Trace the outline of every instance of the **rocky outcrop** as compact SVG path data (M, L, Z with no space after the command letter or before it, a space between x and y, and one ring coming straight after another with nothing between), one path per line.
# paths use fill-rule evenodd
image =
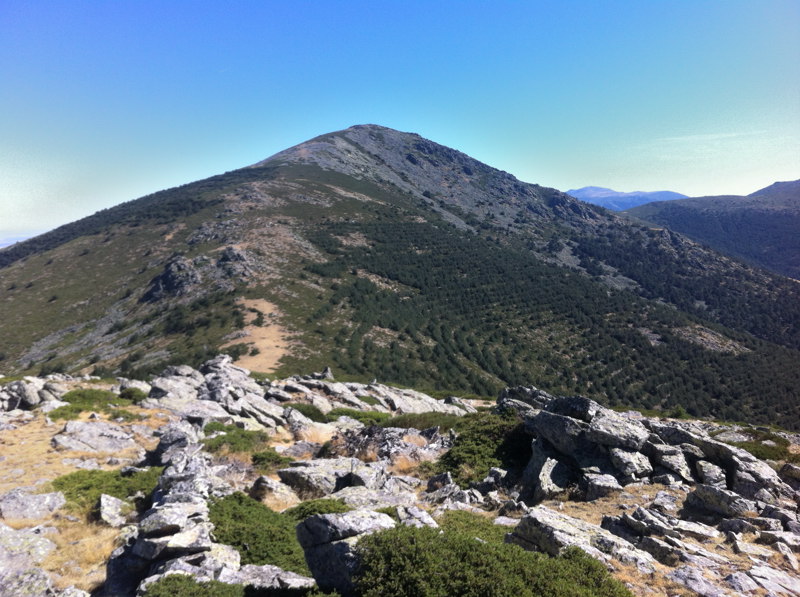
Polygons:
M649 554L637 549L633 545L600 527L543 507L537 507L530 510L520 521L513 533L509 535L508 540L525 548L556 555L560 554L565 548L574 546L603 561L612 559L625 563L635 564L640 570L648 572L653 571L654 558Z
M315 515L306 519L297 526L297 538L304 550L306 561L319 587L324 591L336 590L344 597L353 594L352 577L359 565L353 549L360 536L395 527L395 521L387 515L369 510L356 510L342 514Z
M183 296L195 290L201 282L202 278L196 267L189 259L179 256L167 263L161 273L150 281L148 288L141 298L141 302L156 302L165 298Z
M138 443L131 434L127 433L121 426L102 421L68 421L61 433L54 436L51 443L56 449L86 452L119 453L140 448Z
M54 590L49 576L37 566L56 546L53 542L32 530L17 530L0 523L0 595L17 596L46 597L57 596L58 592Z
M528 393L517 387L512 395L527 398L526 408L516 410L524 413L526 427L535 438L530 462L523 477L522 495L529 501L537 502L569 491L581 493L590 500L605 496L630 483L657 482L668 484L702 484L691 498L690 503L725 516L739 515L766 505L794 504L798 494L770 466L743 450L714 439L698 425L631 417L609 410L586 398L541 396L534 387ZM510 400L518 400L507 393L498 398L498 404L508 405ZM784 477L790 477L793 471L787 468ZM734 495L723 499L726 491Z
M0 496L0 518L7 519L43 519L64 506L66 501L62 492L36 493L22 489L15 489Z

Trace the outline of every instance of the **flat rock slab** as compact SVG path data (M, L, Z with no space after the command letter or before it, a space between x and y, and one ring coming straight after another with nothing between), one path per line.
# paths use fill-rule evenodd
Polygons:
M642 570L653 570L654 559L650 554L636 548L630 543L599 526L557 512L540 506L531 509L527 515L523 517L510 538L511 541L529 549L533 547L552 555L557 555L566 548L572 546L578 547L590 555L601 560L612 558L625 563L633 563Z
M80 421L69 421L61 432L52 438L51 443L57 449L90 452L120 452L138 447L137 443L130 434L118 425L101 421L84 422Z
M0 517L7 519L42 519L63 506L66 502L64 495L60 492L37 494L29 493L19 488L0 496Z

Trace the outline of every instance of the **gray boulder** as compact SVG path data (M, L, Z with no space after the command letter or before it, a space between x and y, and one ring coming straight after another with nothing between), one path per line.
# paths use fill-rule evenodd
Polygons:
M128 433L121 427L111 423L100 421L69 421L61 432L52 438L51 443L54 448L61 450L71 450L89 452L118 453L139 447L133 436Z
M614 476L606 474L588 474L584 476L586 496L586 501L592 501L622 492L623 488Z
M159 442L152 454L153 459L159 464L165 465L171 462L176 455L182 454L187 447L191 445L196 445L200 441L198 432L196 428L186 421L182 420L175 422L171 422L158 430L157 432L160 437Z
M588 424L577 419L546 411L541 411L532 418L526 421L526 425L537 437L545 440L561 454L574 456L581 452L588 452L592 450L592 443L587 440L586 435Z
M598 403L590 399L580 396L573 396L569 397L552 397L547 401L543 408L549 412L585 422L591 422L594 417L602 408Z
M365 463L355 458L338 458L336 459L320 459L309 461L302 461L294 463L292 467L279 470L278 475L282 481L293 489L303 498L316 498L323 497L348 486L362 486L372 489L381 489L386 481L388 476L383 465L379 463Z
M297 526L297 538L304 550L306 561L319 587L324 591L337 590L345 597L353 593L352 577L358 566L354 546L360 536L395 527L395 521L385 514L367 510L357 510L341 514L314 515L306 519Z
M597 409L597 411L589 424L586 437L593 442L610 447L623 448L636 451L640 450L649 437L650 433L639 421L633 420L608 409Z
M49 597L54 594L50 579L46 573L37 566L56 546L53 542L32 531L24 530L15 530L5 525L0 522L0 595L16 596Z
M112 496L105 494L101 494L98 503L97 511L100 521L112 527L117 528L124 527L127 521L126 511L131 511L132 509L130 505L124 501Z
M203 499L189 502L169 502L158 505L145 513L139 523L139 532L143 537L162 536L178 533L208 519L208 505Z
M374 510L387 507L414 506L418 500L417 495L412 491L400 492L393 492L382 490L372 489L362 486L350 486L342 489L334 493L330 494L329 498L340 499L346 504L351 507L361 509L372 509Z
M655 464L659 465L676 474L683 480L692 483L693 479L692 473L684 454L680 447L669 445L646 442L643 447L643 451L651 460Z
M685 500L688 505L709 511L730 518L737 518L756 511L756 504L752 501L745 499L735 492L713 486L698 484Z
M600 527L554 511L544 507L539 506L532 508L507 539L527 549L543 551L552 555L557 555L568 546L576 546L592 556L606 562L612 559L636 565L641 571L652 572L654 560L651 555L638 549L623 539Z
M695 465L698 475L702 483L708 485L717 487L726 488L726 484L727 484L725 472L722 468L708 461L702 460L698 460Z
M134 555L149 561L207 551L211 549L213 542L211 535L214 526L209 522L201 522L182 531L174 534L158 537L148 537L140 536L137 540L132 551Z
M217 580L225 583L242 585L258 589L295 590L312 589L316 583L314 579L270 565L246 565L235 571L228 569L223 569Z
M614 447L609 450L609 454L611 462L615 469L625 478L631 480L641 479L649 475L653 472L653 468L648 458L642 453Z
M434 412L441 412L463 416L467 412L455 404L448 404L443 401L437 400L423 393L412 390L394 388L380 384L370 384L367 389L374 395L382 400L395 414L404 414Z
M717 583L705 577L702 569L691 565L684 565L669 574L667 577L686 587L695 593L703 597L729 597L729 593L720 587Z
M8 383L3 388L7 403L6 410L13 410L19 408L29 410L39 405L42 400L39 393L44 387L44 380L37 378L28 377L23 380L19 380Z
M29 492L18 488L0 496L0 518L9 519L41 519L64 506L66 502L64 495L60 492L38 494Z
M532 455L522 476L523 492L523 497L534 502L539 502L546 499L550 499L565 492L576 484L578 476L573 467L559 459L557 454L544 439L538 438L532 442Z

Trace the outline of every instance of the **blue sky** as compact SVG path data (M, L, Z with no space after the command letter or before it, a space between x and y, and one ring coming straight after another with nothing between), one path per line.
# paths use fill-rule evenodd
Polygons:
M0 11L0 239L42 231L148 193L247 165L309 138L356 124L373 123L413 132L462 151L527 181L565 190L593 184L622 190L673 190L689 195L750 193L775 181L800 179L800 4L797 0L484 2L480 1L201 1L3 0Z

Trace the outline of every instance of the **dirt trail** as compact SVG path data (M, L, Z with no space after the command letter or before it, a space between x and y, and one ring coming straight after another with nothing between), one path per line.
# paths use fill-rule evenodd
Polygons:
M237 365L253 371L264 373L271 373L276 369L280 359L289 352L290 344L288 332L276 323L270 314L277 311L277 306L263 299L245 299L240 302L247 310L246 315L247 326L243 329L248 335L226 343L222 348L239 343L246 343L252 348L258 348L258 354L253 355L249 354L242 356L236 361ZM260 326L253 324L259 315L248 310L256 309L264 315L264 323Z

